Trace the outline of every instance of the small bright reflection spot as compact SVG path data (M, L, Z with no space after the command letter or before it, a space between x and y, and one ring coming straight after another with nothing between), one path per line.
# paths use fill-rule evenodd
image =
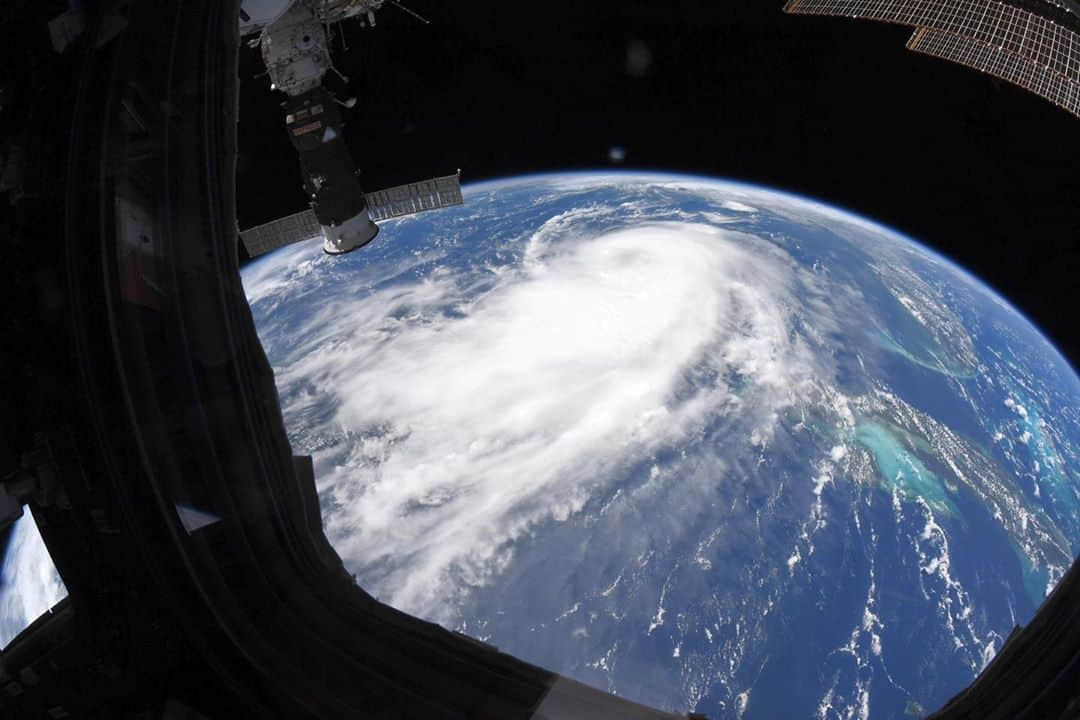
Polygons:
M614 146L610 148L609 147L608 156L609 161L616 163L620 163L624 161L626 157L626 151L624 147L620 146Z
M6 647L15 636L67 595L67 591L53 563L35 522L28 509L24 509L24 513L13 526L0 571L0 647Z

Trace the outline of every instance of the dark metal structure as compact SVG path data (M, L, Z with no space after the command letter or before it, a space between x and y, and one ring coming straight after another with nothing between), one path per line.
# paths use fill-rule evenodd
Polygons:
M344 123L335 100L325 88L319 85L299 95L289 97L285 103L287 113L285 120L290 139L300 159L304 180L312 211L326 238L325 251L335 253L358 249L372 240L379 231L368 215L366 199L356 175L356 169L344 140Z
M926 720L1068 720L1080 717L1080 561L1076 561L1028 625L1024 628L1016 627L994 659L971 685Z

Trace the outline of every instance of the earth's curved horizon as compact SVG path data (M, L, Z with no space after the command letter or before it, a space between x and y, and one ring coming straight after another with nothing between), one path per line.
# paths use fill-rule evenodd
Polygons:
M317 239L282 249L243 268L244 285L277 385L293 452L313 455L326 534L360 584L385 602L601 688L660 708L721 718L897 718L933 710L974 678L1016 624L1025 624L1080 550L1080 377L1038 328L984 283L939 253L880 224L815 200L754 185L691 175L621 170L528 175L465 185L465 206L386 222L373 244L349 256L325 257ZM0 590L0 610L14 597L41 596L36 580L17 578ZM3 568L25 566L30 552L9 553Z

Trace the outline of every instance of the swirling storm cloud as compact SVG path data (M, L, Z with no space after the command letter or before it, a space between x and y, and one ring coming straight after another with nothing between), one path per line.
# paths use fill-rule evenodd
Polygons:
M381 600L583 681L659 707L720 717L900 717L939 705L990 661L1015 623L1026 621L1080 548L1080 380L1037 330L986 287L936 255L885 228L810 201L762 189L692 178L619 174L525 178L467 188L465 206L386 223L376 242L339 259L320 255L317 239L280 251L244 269L245 287L276 381L293 452L313 455L326 534L360 584Z

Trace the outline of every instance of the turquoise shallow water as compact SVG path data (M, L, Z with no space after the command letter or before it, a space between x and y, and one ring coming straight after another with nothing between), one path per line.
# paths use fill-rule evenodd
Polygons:
M976 376L976 371L970 368L966 368L958 363L952 368L941 358L936 356L934 352L929 346L924 348L924 357L912 352L883 330L878 329L875 338L880 346L903 357L910 362L937 373L960 379L970 379Z
M959 509L951 498L943 480L930 470L917 455L910 450L897 435L880 423L872 420L865 419L858 422L855 437L872 455L884 489L890 492L895 490L908 499L918 496L925 500L935 512L943 513L949 516L960 516Z

